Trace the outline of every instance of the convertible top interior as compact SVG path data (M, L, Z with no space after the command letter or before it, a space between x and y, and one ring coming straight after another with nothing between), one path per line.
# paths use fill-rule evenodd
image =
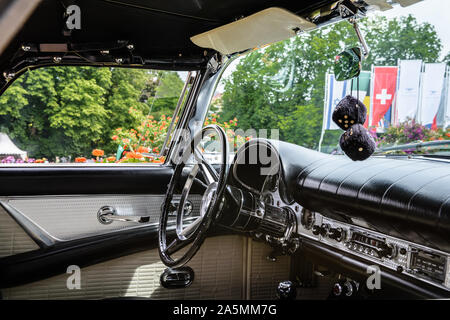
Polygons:
M224 1L204 0L200 1L192 0L157 1L135 0L42 0L30 18L16 35L0 58L0 70L2 74L19 73L23 68L54 63L54 56L61 57L61 64L85 63L94 64L102 63L115 64L120 60L120 65L130 65L164 69L189 70L204 67L215 51L202 48L194 44L190 39L193 36L215 28L273 6L281 7L299 15L306 14L335 1L329 0L316 1L312 0L286 1L260 0L236 0ZM82 8L81 30L67 30L65 23L65 9L74 2Z

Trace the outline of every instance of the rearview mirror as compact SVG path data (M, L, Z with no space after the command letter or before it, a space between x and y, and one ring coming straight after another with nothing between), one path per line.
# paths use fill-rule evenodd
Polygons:
M335 57L334 70L334 74L337 81L341 81L351 79L355 77L359 76L361 69L361 50L358 46L353 48L347 49L345 50Z

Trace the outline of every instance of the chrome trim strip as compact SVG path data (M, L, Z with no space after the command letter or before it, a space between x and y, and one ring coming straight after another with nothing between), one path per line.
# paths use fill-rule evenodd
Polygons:
M167 132L163 145L161 149L161 154L162 156L166 156L169 150L168 149L168 144L176 118L181 108L183 100L184 100L186 93L187 88L189 85L191 81L192 75L192 71L189 71L187 76L180 96L176 107L172 117L172 120L167 131Z
M6 202L4 201L0 201L0 204L3 208L23 229L33 240L40 248L47 248L54 245L56 243L60 241L53 237L27 217L21 212Z
M244 183L239 179L236 171L237 165L241 164L240 163L239 159L243 156L245 156L245 150L247 149L254 144L264 144L268 147L267 148L274 152L275 155L278 160L278 166L277 171L280 172L281 168L281 164L280 157L278 151L270 142L264 140L258 139L254 139L256 140L251 140L247 143L241 146L237 151L235 156L235 160L233 163L233 168L232 172L233 176L242 186L246 188L250 191L255 193L260 196L263 190L259 191Z

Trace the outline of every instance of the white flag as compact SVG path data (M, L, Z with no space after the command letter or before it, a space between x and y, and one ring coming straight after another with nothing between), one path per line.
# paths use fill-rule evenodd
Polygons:
M444 113L444 118L442 122L443 126L444 129L448 127L450 127L450 79L448 78L450 75L448 75L447 78L447 86L446 91L447 89L446 95L447 93L446 102L446 107L443 113Z
M443 88L446 65L445 63L430 63L425 65L425 71L423 75L422 84L421 101L419 115L418 119L420 123L427 126L431 126L436 116L442 96L442 90Z
M327 92L324 109L323 130L335 130L340 129L332 120L332 114L337 104L345 97L348 92L347 86L349 86L348 81L336 81L336 80L333 74L327 74L326 76Z
M406 121L407 118L414 119L416 118L419 105L420 79L422 66L422 60L399 60L399 74L397 94L396 105L396 118L394 115L395 123L400 123Z

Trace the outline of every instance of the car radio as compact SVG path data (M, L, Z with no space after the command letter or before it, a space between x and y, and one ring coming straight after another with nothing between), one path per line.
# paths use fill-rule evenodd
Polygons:
M392 258L396 255L396 251L395 246L386 243L386 240L383 238L374 236L374 235L362 232L358 232L352 231L350 240L345 243L346 247L351 250L359 252L366 255L369 255L376 258L381 258L385 257L388 258Z

